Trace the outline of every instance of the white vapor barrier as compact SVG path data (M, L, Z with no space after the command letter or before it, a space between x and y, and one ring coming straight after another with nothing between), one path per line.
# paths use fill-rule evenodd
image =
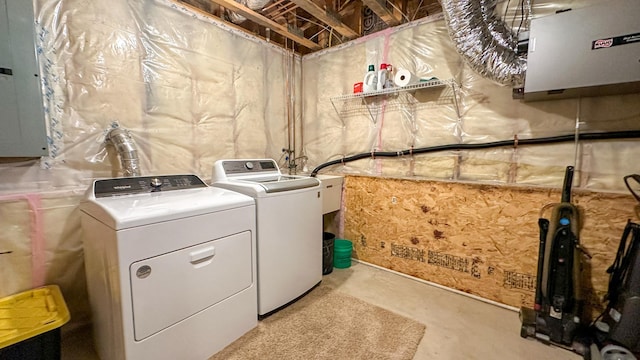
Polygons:
M25 197L12 197L10 198L0 198L0 223L2 230L0 246L0 256L3 266L0 266L0 296L8 295L18 290L27 289L31 286L31 234L35 225L35 221L33 218L35 211Z
M90 313L86 289L79 210L77 206L81 196L80 192L67 191L53 194L0 195L0 226L3 230L0 240L0 259L4 265L0 269L0 296L7 296L15 293L47 284L56 284L61 287L65 301L72 315L73 323L79 324L89 321Z
M334 48L303 56L303 67L305 151L309 157L309 170L325 163L358 154L366 154L378 151L391 153L443 145L474 144L558 136L582 133L640 130L640 94L548 101L526 102L513 98L511 87L500 85L482 77L465 64L452 44L441 16L434 16L371 35ZM575 186L598 191L626 191L622 178L626 175L639 172L640 167L631 160L640 156L640 143L637 139L580 141L577 147L573 141L552 144L507 146L478 150L449 150L401 157L377 159L372 156L323 168L320 173L327 172L410 178L443 179L490 183L561 187L566 166L576 165ZM432 87L383 95L342 99L336 97L352 94L354 83L363 81L368 64L374 64L377 70L382 62L391 64L395 70L405 69L422 79L434 78L453 81L450 86ZM532 9L546 15L562 5L547 3Z
M112 1L36 0L35 24L44 95L43 104L33 104L45 107L51 156L36 160L0 161L0 298L44 284L59 283L72 315L72 324L89 320L83 264L82 239L78 203L93 179L123 176L120 161L113 145L105 146L105 135L115 126L127 129L135 143L142 175L196 174L209 182L214 161L225 158L273 158L285 165L281 149L294 147L289 125L300 119L301 59L290 52L218 22L198 11L168 0L118 0ZM289 94L298 94L292 104Z
M82 2L77 0L42 0L37 3L36 27L43 80L44 103L49 127L50 156L41 160L21 163L0 164L0 191L29 191L50 190L87 185L92 178L117 176L119 172L117 155L112 148L104 149L104 136L114 123L128 130L137 144L142 174L194 173L209 179L213 162L222 157L261 157L280 158L283 148L289 147L287 119L300 116L289 112L285 85L290 78L293 87L299 86L299 57L295 57L293 73L287 66L292 53L219 24L209 18L167 0L107 1Z

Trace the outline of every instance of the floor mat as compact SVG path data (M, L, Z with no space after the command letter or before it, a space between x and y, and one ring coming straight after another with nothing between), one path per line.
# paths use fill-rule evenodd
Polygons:
M342 293L328 286L321 284L300 300L259 322L258 326L213 356L209 360L248 359L362 359L407 360L412 359L425 331L425 326L415 321Z

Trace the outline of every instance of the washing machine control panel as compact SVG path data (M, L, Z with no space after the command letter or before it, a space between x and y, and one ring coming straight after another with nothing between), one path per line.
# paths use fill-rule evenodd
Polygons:
M279 173L278 167L274 160L268 159L261 159L259 160L244 160L224 161L222 165L224 170L225 174L229 175L236 174L249 174L270 172L271 173Z
M168 175L166 176L147 176L124 178L120 178L100 180L95 181L94 188L94 194L96 198L126 195L146 193L161 191L167 191L207 187L207 186L200 178L195 175Z

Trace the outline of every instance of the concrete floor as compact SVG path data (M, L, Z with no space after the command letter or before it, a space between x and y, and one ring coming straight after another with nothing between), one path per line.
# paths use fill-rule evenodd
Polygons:
M352 267L345 269L336 269L329 275L324 277L323 281L334 286L345 293L381 307L416 320L426 325L426 331L415 356L415 360L430 359L508 359L512 360L567 359L583 359L579 355L564 349L548 346L536 341L520 338L520 321L517 312L428 284L424 282L362 263L352 262Z
M346 269L336 269L330 274L323 277L323 282L333 286L345 293L394 312L414 319L427 325L425 335L420 344L414 359L463 359L467 360L482 359L536 360L541 359L581 359L582 357L569 351L520 337L520 323L517 312L427 284L427 283L372 266L354 261L351 267ZM97 358L92 345L90 329L81 328L75 331L68 332L63 336L62 347L62 360L93 360Z

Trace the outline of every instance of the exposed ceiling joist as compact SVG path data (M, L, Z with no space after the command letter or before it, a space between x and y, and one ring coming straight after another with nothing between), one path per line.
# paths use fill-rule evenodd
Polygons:
M289 31L286 26L277 23L263 16L243 5L233 0L210 0L213 2L243 16L261 26L268 28L289 39L294 41L299 44L312 50L320 50L321 46L314 42L302 36Z
M407 21L441 12L440 0L265 0L248 0L252 5L243 5L244 0L172 0L190 8L207 16L211 16L224 22L229 26L285 48L290 48L289 39L298 44L293 51L303 55L353 39ZM245 17L247 21L236 22ZM365 23L373 26L368 28ZM262 5L261 9L255 8Z
M300 7L319 20L323 22L336 30L340 34L350 39L352 39L361 36L358 33L345 24L340 20L335 17L328 14L326 10L322 8L310 0L292 0L292 2L296 4Z
M281 4L288 2L285 0L277 0L266 6L261 10L264 12L269 12L271 9L283 5Z
M265 10L263 10L263 14L270 19L274 19L278 23L277 18L282 17L288 13L291 12L295 11L298 7L299 6L293 3L289 3L287 4L282 6L278 8L272 9L268 12Z
M402 19L401 14L395 13L387 8L385 4L387 2L384 0L362 0L363 4L370 8L375 14L387 24L390 26L400 25Z

